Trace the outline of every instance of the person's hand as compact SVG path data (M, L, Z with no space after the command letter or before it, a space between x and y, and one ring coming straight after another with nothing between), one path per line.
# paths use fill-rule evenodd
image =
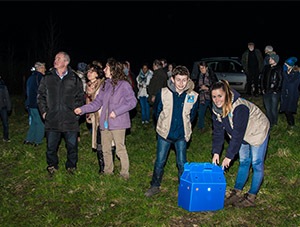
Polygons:
M152 96L151 98L151 102L154 103L155 101L155 96Z
M201 90L206 91L208 91L209 88L205 85L201 85Z
M76 108L75 110L74 108L74 112L76 115L80 115L82 112L82 110L80 108Z
M226 157L225 157L222 163L222 167L224 168L228 168L230 165L231 159L230 159Z
M216 165L220 164L219 163L219 154L216 154L216 152L213 156L212 163Z
M112 111L109 116L110 118L115 119L116 117L116 115L114 111Z

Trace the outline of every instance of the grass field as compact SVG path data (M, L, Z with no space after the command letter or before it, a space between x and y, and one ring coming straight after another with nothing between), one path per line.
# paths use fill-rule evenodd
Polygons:
M144 193L148 189L151 178L156 149L156 139L153 125L142 125L139 112L133 119L130 134L125 138L130 161L130 178L127 182L118 176L120 165L119 160L115 159L115 174L111 176L99 176L98 171L98 165L96 155L91 149L91 137L85 125L81 124L81 139L79 145L79 157L78 168L75 175L67 174L64 168L64 163L66 159L66 151L63 141L59 149L60 169L53 178L49 178L46 168L46 140L41 146L35 147L23 144L28 127L28 117L23 105L23 99L14 96L14 110L9 119L11 143L0 142L0 184L1 188L0 203L0 226L168 226L300 226L300 167L299 128L289 131L285 130L287 125L284 115L280 114L278 126L272 129L265 164L265 178L256 201L256 207L242 209L230 207L215 211L203 212L190 212L178 206L178 186L174 152L172 149L166 166L161 188L161 193L150 198L145 198ZM189 162L211 162L211 129L201 133L195 128L187 154ZM237 160L225 175L227 186L227 191L233 187L238 165ZM262 107L261 97L250 100ZM300 117L296 114L296 124L300 125ZM206 124L210 123L209 115L207 113ZM249 181L245 189L249 189Z

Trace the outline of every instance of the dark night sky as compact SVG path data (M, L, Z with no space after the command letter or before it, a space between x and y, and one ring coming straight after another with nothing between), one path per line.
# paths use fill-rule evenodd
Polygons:
M156 58L165 57L168 61L186 65L190 68L193 61L202 57L215 56L240 56L246 48L249 41L255 42L257 47L263 51L265 45L272 45L282 59L291 56L299 57L298 20L299 22L298 2L275 1L230 1L167 1L163 2L159 1L150 2L140 1L104 1L59 1L49 2L35 1L29 2L23 1L21 2L1 2L0 29L0 39L9 39L15 45L19 55L25 55L34 30L40 31L44 26L49 14L53 14L62 30L61 37L61 49L69 53L74 67L80 61L88 62L95 59L104 61L109 57L114 57L120 60L129 60L136 71L144 61L151 63Z

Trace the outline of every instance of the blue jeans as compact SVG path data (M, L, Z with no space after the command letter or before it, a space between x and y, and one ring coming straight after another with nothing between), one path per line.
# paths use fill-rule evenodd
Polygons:
M141 115L142 121L148 121L149 123L150 117L150 106L148 102L148 98L144 96L143 97L139 97L139 99L141 107Z
M279 110L278 110L280 94L278 92L277 94L271 93L267 93L263 95L263 100L264 106L266 110L266 114L270 122L271 127L277 124L278 120L278 114Z
M205 120L205 115L208 108L210 112L211 110L211 100L205 100L205 103L201 103L199 106L198 115L198 127L199 129L203 129L204 128Z
M58 156L58 150L61 140L61 138L64 138L65 142L65 146L67 150L67 159L65 164L65 168L75 168L77 167L78 157L78 132L73 131L67 132L63 132L50 131L46 132L47 143L47 147L46 156L48 167L54 166L57 170L58 168L59 161Z
M6 107L5 107L1 109L0 110L0 115L3 127L3 139L8 140L9 138L9 130L8 115L8 111Z
M240 149L239 152L239 162L240 162L236 179L234 188L237 189L242 190L244 187L246 183L248 178L251 165L252 163L252 169L253 169L251 186L249 192L251 194L257 195L255 194L257 194L259 190L264 177L264 163L269 137L269 135L260 146L252 146L248 144L242 144Z
M165 139L158 135L157 136L157 148L156 159L154 167L152 179L151 184L151 186L155 186L159 187L161 184L162 179L164 172L164 168L167 161L168 156L171 145L172 144L176 145L175 146L176 158L176 162L178 170L178 183L180 180L180 178L184 170L184 165L187 161L186 158L186 154L187 142L183 139L175 141L170 141Z
M27 141L37 144L41 144L44 137L44 124L42 120L38 109L36 108L29 108L28 111L30 119L29 129L27 133L26 140Z

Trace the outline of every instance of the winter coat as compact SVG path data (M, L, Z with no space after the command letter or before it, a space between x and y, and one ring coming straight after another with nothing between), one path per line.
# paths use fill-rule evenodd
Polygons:
M39 86L37 100L39 109L42 116L46 112L45 123L45 131L56 131L60 132L75 131L79 131L79 117L74 113L74 109L81 106L85 103L84 97L83 86L81 79L72 71L71 67L68 67L67 73L62 79L57 75L55 68L51 69L42 79Z
M43 75L42 73L37 71L33 71L33 72L29 77L27 80L26 85L26 96L25 106L28 108L38 108L37 99L37 93L40 82L43 77Z
M149 85L148 88L149 99L149 103L153 104L151 101L152 96L156 96L160 89L167 86L168 75L167 74L164 70L163 68L159 68L153 71L153 75Z
M81 115L87 113L96 112L102 107L100 118L100 129L102 130L106 129L104 123L107 119L108 125L107 129L112 130L125 129L131 127L131 122L130 118L129 111L136 107L137 101L133 89L131 85L128 81L122 80L118 81L117 86L113 87L111 79L106 79L104 83L101 85L99 93L96 97L94 101L81 107L80 107L82 111ZM109 114L113 111L116 115L116 119L109 118Z
M280 110L280 112L291 112L296 113L297 111L298 102L299 98L299 94L300 76L300 72L297 70L292 70L290 74L287 73L287 71L283 71L283 81L281 93Z
M265 66L264 66L263 70L260 76L260 86L261 90L264 94L273 93L280 93L281 91L283 78L282 80L282 69L280 65L276 65L272 67L270 66L272 65L267 65Z
M145 74L142 70L143 69L141 69L136 79L137 81L138 88L138 92L137 97L149 97L148 93L147 92L147 88L149 85L153 75L153 71L149 69Z
M12 109L11 100L7 87L2 79L0 79L0 109L5 108L6 108L9 113Z
M92 147L93 149L97 149L97 135L99 127L99 122L101 111L101 107L99 110L93 113L90 113L86 115L86 122L92 124ZM90 82L86 83L86 96L87 94L86 100L86 104L91 103L97 96L100 91L100 87L102 83L104 83L105 78L102 79L98 78L95 83Z
M250 70L249 67L248 63L248 58L250 50L248 48L243 54L241 60L241 61L243 68L244 69L246 74L248 75ZM258 65L258 72L261 72L263 68L264 64L264 59L260 50L259 49L255 49L253 50L257 59Z

